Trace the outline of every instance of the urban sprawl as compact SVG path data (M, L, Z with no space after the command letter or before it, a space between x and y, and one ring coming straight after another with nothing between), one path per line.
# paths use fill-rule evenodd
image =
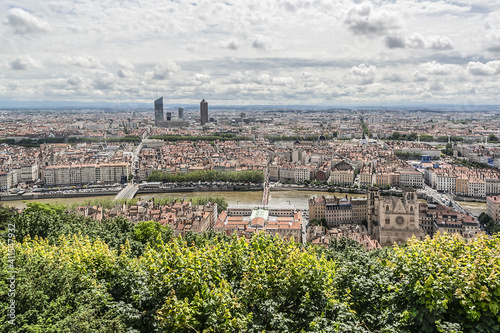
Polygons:
M0 110L0 204L15 200L91 196L109 194L121 200L110 209L99 205L78 207L78 213L97 219L122 216L135 222L153 220L172 227L175 234L211 231L248 237L259 232L327 246L332 239L343 236L355 239L368 250L405 242L412 237L423 238L439 232L456 233L468 239L486 231L479 216L460 205L464 200L486 202L484 213L497 225L500 221L500 111L492 109L475 112L445 109L319 109L289 110L273 108L223 107L210 109L205 99L196 107L165 107L162 98L155 101L151 109L119 110ZM140 193L168 193L198 191L231 191L262 191L262 202L258 204L240 202L223 208L215 202L199 203L189 199L162 200L139 198ZM317 191L317 195L308 199L306 211L292 205L270 204L268 200L270 191L300 191L304 190Z

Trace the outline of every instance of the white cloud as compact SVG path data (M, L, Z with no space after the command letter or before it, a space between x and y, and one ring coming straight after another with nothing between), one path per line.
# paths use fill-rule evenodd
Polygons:
M452 73L457 72L461 69L460 66L448 64L444 64L438 63L435 61L431 61L433 62L428 62L421 65L421 66L428 74L435 75L448 75Z
M95 57L87 55L88 54L83 54L79 56L69 56L65 57L64 61L65 63L80 67L89 68L95 68L100 67L100 63L99 62Z
M47 32L51 31L51 26L45 21L24 10L20 8L13 8L8 11L7 15L8 23L12 28L16 34L23 34L36 33Z
M155 80L164 80L170 77L174 72L178 72L180 69L180 67L172 61L169 61L165 62L161 61L156 64L155 65L152 71L146 73L148 77L149 77Z
M450 39L448 37L434 36L428 39L427 43L426 43L428 48L436 50L450 50L454 48L452 43Z
M363 63L358 66L355 66L351 68L350 72L354 77L357 83L361 85L366 85L371 84L375 82L375 75L377 71L377 67L375 66L367 66Z
M397 2L386 0L284 0L272 1L250 0L221 0L189 2L169 1L159 6L154 2L125 1L116 7L108 1L81 0L77 1L52 0L48 2L24 1L21 5L9 0L0 3L4 18L0 28L0 65L5 70L0 73L0 100L29 98L77 100L86 101L96 100L147 101L158 93L171 96L172 100L188 103L202 95L215 103L236 104L263 102L309 103L367 103L383 101L453 101L468 98L478 101L498 101L498 56L500 52L500 6L494 2L467 0L456 2L446 0L426 1L402 0Z
M496 61L491 61L484 64L480 62L469 62L467 66L468 71L472 74L474 75L481 76L491 76L496 75L500 73L500 60L494 60Z
M126 59L121 58L116 61L117 65L121 67L122 68L130 70L134 70L135 68L135 67L132 63L132 62Z

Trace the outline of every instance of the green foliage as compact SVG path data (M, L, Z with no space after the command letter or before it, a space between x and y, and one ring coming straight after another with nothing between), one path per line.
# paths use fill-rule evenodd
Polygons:
M479 215L478 219L480 223L486 232L490 235L500 232L500 225L496 224L494 220L487 214L483 212Z
M264 136L265 139L271 141L295 141L298 139L301 141L317 141L319 137L317 134L311 134L307 135L299 135L301 136L293 135L268 135ZM337 137L337 132L333 132L332 134L322 134L324 135L326 140L332 140L332 139Z
M453 145L451 143L447 143L444 149L440 151L444 154L449 156L453 156Z
M361 117L360 116L360 121L365 137L369 138L371 136L371 132L369 131L368 127L364 121L365 120Z
M54 214L52 207L34 206L27 214L14 213L9 217L16 226L16 325L14 329L6 320L9 297L0 297L0 331L29 332L350 332L498 332L500 328L500 236L464 240L459 236L439 235L421 242L414 239L403 245L367 253L355 240L344 238L333 239L328 247L301 244L257 233L250 240L209 232L202 234L188 233L182 237L172 237L172 230L155 222L141 222L135 225L121 218L96 222L74 214ZM10 274L7 245L3 240L0 244L0 285L5 291Z
M394 251L390 252L385 264L397 278L390 290L395 293L396 303L406 313L408 321L407 328L413 332L433 332L442 331L443 327L454 323L457 331L462 330L468 332L496 332L500 330L500 280L497 276L500 272L500 237L489 238L482 236L470 241L466 241L458 235L438 235L421 243L413 238L402 247L395 246Z
M488 137L488 142L498 142L499 140L499 138L494 134L490 134Z
M14 210L6 206L4 206L1 202L0 205L0 230L4 230L7 229L7 226L10 222L14 214Z
M162 172L154 169L150 176L146 177L148 182L155 182L159 181L168 182L196 182L217 181L261 183L264 181L264 175L262 171L255 170L232 172L225 172L213 170L202 170L186 173L171 174Z
M53 204L49 203L33 202L26 202L26 208L24 211L25 214L29 214L33 212L40 212L51 216L62 215L66 210L66 206L63 205L58 203Z
M46 239L52 244L57 244L58 240L61 235L76 235L89 236L91 240L100 239L104 241L113 249L118 249L128 241L133 254L138 255L143 252L144 247L142 243L134 240L133 234L134 224L122 217L107 219L100 221L95 220L73 213L58 213L65 210L65 206L61 206L42 203L34 202L28 204L26 210L21 214L14 214L10 222L15 225L16 234L16 238L19 242L28 237L32 238L37 237Z
M148 244L151 246L157 246L164 243L168 243L172 239L173 235L173 231L169 226L165 226L155 221L141 221L133 228L134 239L141 243L145 245Z

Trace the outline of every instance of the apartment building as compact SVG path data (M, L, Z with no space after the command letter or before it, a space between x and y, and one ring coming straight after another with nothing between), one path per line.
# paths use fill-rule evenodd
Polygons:
M105 164L83 165L66 165L46 166L43 173L45 186L54 186L77 185L100 182L107 183L114 183L121 182L123 176L128 178L129 170L129 165L126 163L109 163Z
M416 188L423 188L424 184L424 177L422 173L414 170L401 170L400 172L399 170L400 178L400 186Z
M496 222L494 223L500 224L500 196L489 196L485 199L487 199L486 204L487 202L487 214Z

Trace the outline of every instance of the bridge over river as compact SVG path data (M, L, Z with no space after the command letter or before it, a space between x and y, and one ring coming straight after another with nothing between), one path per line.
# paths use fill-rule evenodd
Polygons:
M138 185L128 185L120 191L116 196L114 200L126 199L130 199L134 198L139 188Z

